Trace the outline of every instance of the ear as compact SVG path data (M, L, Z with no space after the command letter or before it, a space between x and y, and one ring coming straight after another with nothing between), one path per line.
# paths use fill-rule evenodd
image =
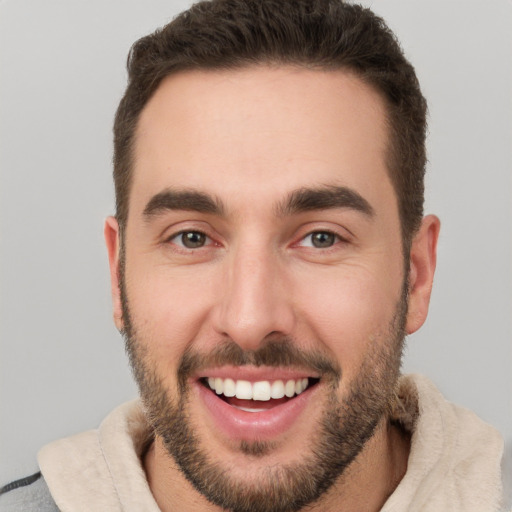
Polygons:
M111 216L106 219L104 229L104 235L108 253L111 283L111 291L113 307L113 314L114 322L118 330L122 332L124 325L122 315L122 306L120 288L120 282L119 278L120 274L119 258L120 252L120 243L119 226L117 220Z
M427 215L423 220L420 228L412 242L410 254L409 289L409 303L406 326L406 330L407 334L411 334L416 331L422 326L426 319L428 311L436 263L437 251L437 244L440 228L440 221L435 215Z

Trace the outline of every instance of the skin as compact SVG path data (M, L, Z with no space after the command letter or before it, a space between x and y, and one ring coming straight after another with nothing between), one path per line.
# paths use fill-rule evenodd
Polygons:
M134 324L148 363L161 380L170 396L178 396L177 364L186 349L209 354L221 340L230 339L246 351L256 350L275 334L291 338L299 349L320 351L339 364L343 371L337 392L342 402L368 353L387 341L386 334L400 299L404 278L409 277L409 301L405 329L408 334L417 330L426 318L435 266L439 219L427 215L412 243L409 275L405 277L397 200L385 163L387 140L384 103L378 93L347 72L261 66L233 71L184 72L166 78L142 112L137 131L134 172L125 237L125 287ZM409 441L383 418L370 440L340 480L308 510L339 510L341 504L349 510L378 510L406 472ZM237 444L214 425L200 400L190 400L189 411L199 439L236 479L255 479L266 466L299 462L317 428L325 404L326 391L320 382L299 421L273 439L275 448L263 458L241 454ZM183 476L157 436L144 461L149 484L161 510L221 510L208 502ZM318 190L327 187L346 187L364 199L371 208L371 215L349 205L290 212L283 207L292 192L302 189ZM148 217L144 212L152 198L170 189L201 192L223 203L222 213L165 208ZM106 220L105 233L110 262L115 325L124 329L119 282L119 227L113 217ZM203 248L186 249L177 234L183 230L204 232L208 237ZM336 234L332 247L315 247L310 233L327 232Z

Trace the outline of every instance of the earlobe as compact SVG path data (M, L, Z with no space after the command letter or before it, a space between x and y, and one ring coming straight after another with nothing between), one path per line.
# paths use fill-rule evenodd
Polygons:
M113 307L113 316L115 325L119 331L123 330L122 306L120 288L120 239L119 226L117 221L112 215L106 219L104 227L104 235L108 253L110 271L111 285L111 291Z
M420 229L413 239L410 254L409 289L409 303L406 327L407 334L411 334L419 329L425 321L428 313L431 292L436 265L437 249L437 244L440 228L440 221L435 215L428 215L423 220Z

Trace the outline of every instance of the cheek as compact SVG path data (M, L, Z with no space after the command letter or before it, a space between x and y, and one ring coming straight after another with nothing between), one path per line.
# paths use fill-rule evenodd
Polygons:
M159 365L165 365L167 371L171 365L174 370L184 352L192 341L197 338L205 322L208 310L207 306L209 299L207 286L197 286L197 281L188 275L181 275L164 266L145 272L141 271L134 265L131 269L127 268L127 292L131 317L137 336L138 342L148 348L150 356Z
M301 289L297 291L295 296L307 298L297 305L309 328L313 330L313 334L339 362L345 372L355 371L361 363L371 344L387 341L400 296L401 281L395 280L392 284L383 279L381 274L377 274L360 267L349 271L329 272L325 275L318 274L309 276L308 280L302 280Z

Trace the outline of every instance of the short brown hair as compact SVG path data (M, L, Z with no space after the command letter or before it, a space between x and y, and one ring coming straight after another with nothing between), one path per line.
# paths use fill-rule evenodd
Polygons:
M114 176L116 196L116 215L122 231L128 216L128 204L133 163L134 138L140 113L163 79L170 74L189 69L233 69L264 63L301 65L312 69L333 70L345 69L353 72L382 95L387 105L390 140L387 165L397 196L405 251L419 226L423 215L425 162L426 106L414 69L404 56L397 40L384 21L368 9L339 0L214 0L199 2L178 16L166 26L139 40L132 46L128 58L128 86L117 110L114 127Z

